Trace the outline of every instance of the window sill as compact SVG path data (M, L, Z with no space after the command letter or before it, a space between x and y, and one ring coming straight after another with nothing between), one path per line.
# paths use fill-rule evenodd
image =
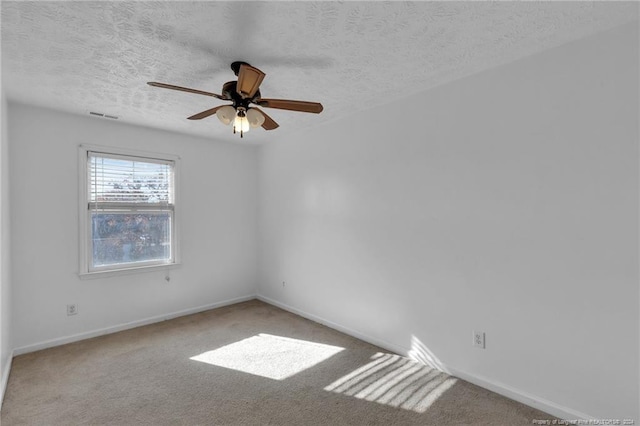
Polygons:
M176 263L135 267L120 269L115 269L100 271L78 273L79 278L83 280L89 279L108 278L108 277L142 273L147 272L160 271L170 269L174 269L182 265L178 262Z

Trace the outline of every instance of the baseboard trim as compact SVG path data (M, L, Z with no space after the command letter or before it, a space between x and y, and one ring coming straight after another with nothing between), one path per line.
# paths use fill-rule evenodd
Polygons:
M489 379L468 373L446 365L440 365L440 369L451 375L496 393L564 420L582 420L595 419L596 417L562 406L553 402ZM375 338L310 313L306 312L265 296L257 294L257 299L336 330L382 348L404 356L408 356L410 349Z
M454 376L476 385L494 392L506 397L544 412L564 420L583 420L596 419L596 417L565 407L543 398L528 393L504 384L482 377L464 372L454 368L449 367L450 373Z
M257 299L282 309L321 324L338 331L361 340L392 352L406 356L408 349L401 347L379 339L377 339L336 323L298 309L281 302L262 295L256 295Z
M17 348L13 352L15 356L37 351L78 341L113 333L168 320L230 305L256 299L256 295L252 294L205 305L147 318L91 331L49 340Z
M2 369L2 375L0 385L0 412L1 412L4 399L5 392L7 388L8 382L9 377L12 364L12 361L14 354L13 350L8 358L8 359Z

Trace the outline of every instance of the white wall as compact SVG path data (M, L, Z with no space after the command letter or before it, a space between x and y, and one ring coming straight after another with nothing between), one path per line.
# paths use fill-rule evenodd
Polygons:
M262 251L260 295L403 351L411 349L413 336L447 368L479 382L536 399L544 409L571 416L587 415L599 418L640 418L638 410L638 322L638 27L635 23L482 73L349 118L262 147L260 182ZM486 331L486 350L472 348L472 330Z
M164 132L88 116L78 116L17 104L9 101L11 165L11 224L14 345L17 352L41 347L47 342L176 312L255 295L257 282L257 151L254 147ZM181 157L181 242L182 266L169 271L171 282L165 282L166 271L147 272L107 278L80 280L78 274L78 146L83 143L173 154ZM79 313L75 316L66 316L67 303L77 303Z
M10 248L10 228L9 181L9 152L7 106L6 99L3 91L0 95L1 101L1 122L0 127L1 131L0 148L0 408L2 403L5 388L8 378L13 347L12 338L11 295L11 286L10 261L11 257Z

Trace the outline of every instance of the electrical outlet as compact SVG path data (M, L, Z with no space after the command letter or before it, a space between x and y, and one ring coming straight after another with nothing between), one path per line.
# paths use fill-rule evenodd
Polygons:
M76 304L68 304L67 307L67 314L68 316L75 315L78 313L78 308Z
M473 346L478 348L485 349L485 333L480 331L473 331Z
M282 283L282 287L286 287L286 284L284 280Z

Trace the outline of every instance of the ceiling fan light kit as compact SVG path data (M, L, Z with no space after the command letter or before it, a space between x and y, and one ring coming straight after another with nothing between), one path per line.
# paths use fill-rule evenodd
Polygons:
M322 103L279 99L262 99L259 88L266 74L245 62L237 61L231 64L231 68L238 77L237 81L231 81L224 84L222 88L222 95L158 82L147 82L152 86L214 97L221 100L232 101L232 104L215 107L187 118L191 120L198 120L215 114L220 121L225 125L233 124L233 133L240 133L240 138L252 128L261 127L267 130L272 130L280 126L261 110L255 107L250 107L251 103L262 107L319 114L323 109Z

